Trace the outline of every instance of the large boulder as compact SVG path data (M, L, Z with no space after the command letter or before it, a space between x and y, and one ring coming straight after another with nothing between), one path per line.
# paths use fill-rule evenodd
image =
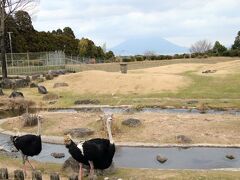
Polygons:
M94 131L90 129L86 128L74 128L76 129L65 130L64 134L69 134L73 137L78 138L80 138L92 135L94 134Z
M15 88L23 88L28 86L29 85L29 81L26 79L16 79L15 84Z
M10 94L9 98L13 98L22 97L23 99L24 96L22 92L14 91Z
M15 87L15 81L14 81L10 79L7 78L3 79L1 83L1 87L5 89L10 89Z
M47 89L43 86L38 86L38 92L41 94L47 94L48 93Z
M66 71L64 70L50 70L49 69L48 74L52 74L54 76L62 75L66 74Z
M70 86L68 84L63 82L64 83L55 83L53 87L53 88L64 87Z
M124 125L130 127L137 127L141 125L142 124L140 120L139 119L129 118L131 119L127 119L123 121L122 120L122 125Z

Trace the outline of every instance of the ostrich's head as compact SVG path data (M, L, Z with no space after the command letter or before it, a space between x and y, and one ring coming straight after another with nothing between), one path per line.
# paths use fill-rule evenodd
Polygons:
M70 145L72 141L71 135L69 134L65 136L64 139L64 144L66 145Z

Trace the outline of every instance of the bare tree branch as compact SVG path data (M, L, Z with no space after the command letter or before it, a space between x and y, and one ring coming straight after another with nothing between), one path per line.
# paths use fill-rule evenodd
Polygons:
M191 46L190 51L192 53L204 53L208 51L212 48L212 46L211 42L209 42L206 40L201 40L199 41L198 41L194 44Z
M28 8L33 8L34 4L36 4L40 1L38 0L0 0L0 51L1 49L0 59L2 66L2 75L3 79L7 78L7 66L5 56L5 42L4 38L5 22L6 19L17 11L21 10L25 10Z

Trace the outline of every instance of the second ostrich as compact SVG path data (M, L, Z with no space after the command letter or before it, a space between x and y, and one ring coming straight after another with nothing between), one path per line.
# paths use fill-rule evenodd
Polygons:
M111 130L112 115L107 118L106 123L108 134L109 139L95 138L78 144L75 144L69 135L64 138L64 143L68 149L70 154L71 154L74 159L79 162L80 167L79 172L79 180L81 180L83 176L82 166L83 164L91 166L90 167L90 176L93 177L94 173L94 169L102 169L100 170L107 169L112 163L113 157L115 153L115 146L112 135Z
M22 154L23 165L25 176L26 174L26 167L25 162L27 161L33 170L34 168L31 164L28 159L29 156L34 156L39 155L42 149L42 144L40 130L41 132L41 120L39 115L38 118L38 130L37 135L32 134L28 134L20 136L12 136L11 139L14 145L19 152L20 150L21 156Z

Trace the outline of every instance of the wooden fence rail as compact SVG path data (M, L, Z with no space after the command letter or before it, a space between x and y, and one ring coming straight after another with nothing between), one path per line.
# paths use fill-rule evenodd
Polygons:
M8 169L6 168L1 168L0 171L0 180L9 180L10 178L8 171ZM13 180L22 180L26 179L24 177L24 172L21 170L16 170L14 171ZM32 172L32 180L43 180L41 171L40 171L37 170ZM60 180L60 177L58 173L51 173L50 176L50 180ZM72 175L74 176L69 177L69 180L78 180L78 176L76 175Z

